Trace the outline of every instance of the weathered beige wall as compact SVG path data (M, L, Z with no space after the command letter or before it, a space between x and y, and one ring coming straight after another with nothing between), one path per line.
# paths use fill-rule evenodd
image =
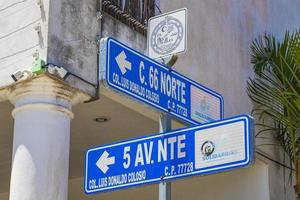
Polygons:
M0 105L0 158L0 194L2 193L6 193L9 191L10 179L11 166L12 154L13 132L13 122L11 114L10 114L13 108L13 106L7 101L5 102L1 102ZM2 198L0 198L0 200L2 200Z
M196 81L216 90L223 95L225 104L225 117L251 112L252 104L246 93L247 80L252 74L252 67L250 61L250 45L253 39L259 34L269 32L281 39L286 30L294 30L300 27L300 15L299 10L300 4L300 0L245 0L241 1L235 0L204 0L200 1L192 0L174 0L170 1L164 0L160 1L162 11L164 12L183 7L188 7L188 37L187 52L179 56L175 69ZM269 166L269 175L270 199L274 200L293 199L293 188L288 182L289 171L270 161L261 157ZM277 148L266 146L259 146L258 148L265 152L274 159L284 162L282 154ZM267 142L255 140L259 144ZM267 141L269 143L273 141Z
M201 1L191 0L161 0L162 11L167 11L182 7L187 7L189 11L188 24L188 49L186 53L179 56L175 69L189 77L223 94L225 102L225 117L250 112L252 105L245 91L246 81L251 74L249 47L252 40L257 34L269 30L281 37L285 30L300 27L299 13L300 1L296 0L242 0L205 0ZM93 43L97 33L100 33L99 24L95 20L95 1L74 1L70 4L66 1L53 0L52 8L60 8L53 13L53 19L50 23L54 30L50 34L49 43L43 43L54 45L48 55L50 61L56 61L95 83L95 76L97 49ZM283 168L265 159L268 166L259 162L252 168L221 174L182 180L173 184L173 193L174 199L216 199L271 199L280 200L284 199L284 187L287 186L286 199L293 199L292 188L284 182ZM45 17L36 4L36 0L29 0L3 11L1 9L13 4L18 1L9 0L0 2L0 84L3 80L2 75L14 72L18 67L27 68L33 60L31 54L35 51L35 47L24 52L17 53L37 43L43 57L47 54L42 49L38 37L33 30L34 23L23 29L14 33L14 31L28 23L33 22L36 17L40 18ZM96 195L88 197L83 193L83 179L70 180L69 199L156 199L158 186L147 186ZM141 35L131 31L127 26L108 17L104 20L107 30L103 35L114 35L126 43L135 43L131 45L141 51L145 50L145 44ZM2 137L1 146L6 145L8 150L12 146L6 142L11 140L6 122L11 120L2 119L0 125ZM6 174L6 182L0 177L1 185L6 188L1 192L6 192L9 178L7 167L1 171L2 175ZM88 132L82 131L82 138L95 131L88 127ZM0 153L1 157L9 158L11 155L9 151ZM8 109L12 109L6 102L0 113ZM57 38L63 42L62 49L58 46ZM126 138L133 137L127 129ZM82 172L83 165L75 169ZM268 149L270 154L276 155L273 150ZM78 154L78 159L83 159L83 155ZM43 22L45 31L48 23ZM112 127L117 126L112 119ZM5 199L5 195L0 196L0 200ZM1 38L11 32L14 34ZM81 143L78 143L76 147L81 148ZM43 31L43 37L48 36ZM111 134L120 134L117 131ZM10 161L4 165L10 165ZM81 124L73 127L78 128ZM71 28L77 25L76 29ZM72 53L68 54L69 49Z
M48 45L47 62L64 67L68 71L84 79L93 85L88 84L71 75L65 80L70 84L77 87L93 96L96 96L96 90L94 86L97 85L97 54L98 50L97 41L97 36L101 31L101 22L96 20L97 5L97 1L91 0L84 0L86 1L76 0L71 1L65 0L50 0L49 21L49 36Z
M9 198L9 194L7 193L1 193L0 195L0 199L3 200L7 200Z
M88 84L71 75L65 80L70 84L88 93L92 96L96 96L97 90L95 87L98 81L97 71L98 46L97 41L100 37L111 36L117 38L121 41L126 43L133 44L132 46L137 49L145 50L145 38L141 35L122 23L112 18L106 14L101 20L97 20L96 13L99 9L95 0L75 0L71 1L65 0L53 0L50 2L49 23L49 33L47 61L66 68L68 71L82 78L91 83L92 84Z
M246 81L251 74L250 55L250 45L252 40L259 34L269 31L279 37L283 35L286 30L294 30L300 27L300 16L299 12L300 0L245 0L241 1L237 0L204 0L200 1L192 0L175 0L169 1L165 0L161 0L161 10L165 12L183 7L188 7L188 33L187 52L179 57L174 69L193 79L219 92L224 96L225 108L225 116L231 116L237 114L250 112L252 105L246 93Z

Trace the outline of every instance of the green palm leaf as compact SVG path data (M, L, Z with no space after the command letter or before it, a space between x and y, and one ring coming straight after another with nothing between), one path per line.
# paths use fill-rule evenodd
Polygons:
M260 131L255 135L262 138L262 134L271 134L275 137L282 148L290 158L292 164L296 169L297 184L295 188L299 198L300 196L300 123L300 31L291 34L287 31L281 43L272 34L265 34L260 36L254 40L251 46L251 61L255 75L254 77L249 79L247 88L247 92L249 96L255 104L252 112L258 116L258 125Z

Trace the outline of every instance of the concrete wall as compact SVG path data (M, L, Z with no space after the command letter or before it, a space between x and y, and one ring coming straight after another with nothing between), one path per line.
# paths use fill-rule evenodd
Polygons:
M242 113L247 113L252 109L252 105L246 93L246 82L252 71L250 60L250 45L252 41L257 35L266 32L271 32L280 38L284 34L286 30L294 30L300 27L299 12L296 8L300 7L300 1L296 0L246 0L242 1L230 0L225 1L215 0L194 1L176 0L169 1L161 0L161 10L165 12L183 7L188 7L188 33L187 52L179 57L175 69L193 79L218 91L224 96L225 106L225 116L229 116Z
M50 3L49 31L48 50L47 58L48 62L53 63L64 67L69 71L92 83L88 84L70 75L66 80L69 83L94 96L96 95L97 89L90 84L97 85L97 63L98 49L97 40L102 36L113 36L126 43L131 44L135 48L144 51L145 49L145 38L141 35L120 22L113 19L108 15L104 14L103 20L97 20L96 13L99 10L97 1L93 0L88 0L84 1L80 0L75 0L71 1L67 0L52 0Z
M175 0L171 1L163 0L160 2L162 11L165 12L184 7L188 7L188 37L187 52L179 56L178 61L175 66L176 70L197 81L219 92L223 95L225 103L225 117L245 113L250 113L252 108L252 104L246 93L247 80L252 73L252 67L250 63L250 45L252 41L257 35L266 32L271 32L279 38L282 38L286 30L294 30L300 27L299 14L300 1L296 0L250 0L244 1L230 0L226 1L214 0L195 1ZM288 182L289 171L261 157L269 166L270 199L293 199L293 190L291 186ZM269 156L284 163L282 153L278 148L263 145L258 147L269 154ZM258 144L267 143L257 139Z
M0 4L0 84L0 88L14 82L10 75L17 71L31 68L32 62L34 59L33 54L39 52L39 57L50 63L63 67L75 75L71 75L65 80L70 84L88 93L92 96L96 96L97 90L97 68L98 46L97 41L101 36L113 36L118 38L125 43L134 44L133 47L142 51L146 49L144 36L134 31L127 26L118 21L114 20L107 14L103 19L103 31L101 31L101 20L97 20L96 13L99 10L97 1L91 0L84 1L78 0L71 1L65 0L42 0L42 6L38 5L36 0L27 0L23 1L10 0L4 1ZM42 32L38 33L34 28L40 24ZM78 76L84 80L83 81L74 76Z
M103 13L102 26L102 37L107 37L109 36L115 38L138 51L142 53L146 53L146 37L143 35L133 30L128 26L120 22L114 18L107 14Z
M47 50L48 14L48 0L43 0L41 6L38 5L36 0L26 0L22 1L16 0L2 0L0 3L0 88L13 82L14 82L10 75L16 71L31 68L34 53L39 52L40 58L45 59ZM40 24L41 26L41 31L39 34L34 28Z
M72 1L66 0L51 0L50 4L49 23L49 33L47 61L66 68L68 71L84 79L94 85L88 84L78 79L73 76L69 76L66 81L72 85L77 87L90 94L95 97L96 89L92 86L97 84L97 54L98 48L96 39L100 32L100 22L96 18L97 4L95 0L84 0L86 1L76 0Z

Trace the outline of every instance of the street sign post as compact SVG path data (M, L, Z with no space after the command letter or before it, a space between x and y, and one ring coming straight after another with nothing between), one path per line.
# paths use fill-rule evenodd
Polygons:
M163 65L134 50L112 38L106 38L101 40L100 45L100 63L99 78L110 88L118 92L130 97L156 109L167 113L189 123L194 124L204 123L219 120L223 118L223 99L221 95L216 92L201 85L174 71Z
M171 69L172 64L171 63L175 61L176 62L177 58L175 55L186 51L186 42L187 11L186 7L178 10L173 11L152 17L148 21L147 46L147 54L150 58L154 59L159 60L158 58L162 59L163 64L169 63ZM171 183L163 182L159 184L159 200L171 200ZM159 119L160 127L160 132L166 132L171 130L171 117L167 114L162 113ZM168 122L166 126L162 126L163 122ZM168 63L165 59L169 59Z
M244 115L202 125L144 137L121 142L107 145L90 149L86 152L85 163L84 189L87 194L91 194L97 192L102 192L146 184L162 182L190 176L215 173L249 166L253 160L253 126L251 116Z

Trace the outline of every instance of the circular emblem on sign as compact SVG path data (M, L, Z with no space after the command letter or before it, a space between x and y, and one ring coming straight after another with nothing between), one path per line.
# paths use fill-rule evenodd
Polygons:
M204 156L209 156L214 152L215 146L213 142L211 141L206 141L206 143L205 141L201 147L201 151Z
M157 53L162 54L170 53L171 52L178 47L183 38L183 26L181 22L177 19L173 17L169 16L168 16L164 18L166 19L162 21L154 28L154 29L151 35L151 46L153 50Z

